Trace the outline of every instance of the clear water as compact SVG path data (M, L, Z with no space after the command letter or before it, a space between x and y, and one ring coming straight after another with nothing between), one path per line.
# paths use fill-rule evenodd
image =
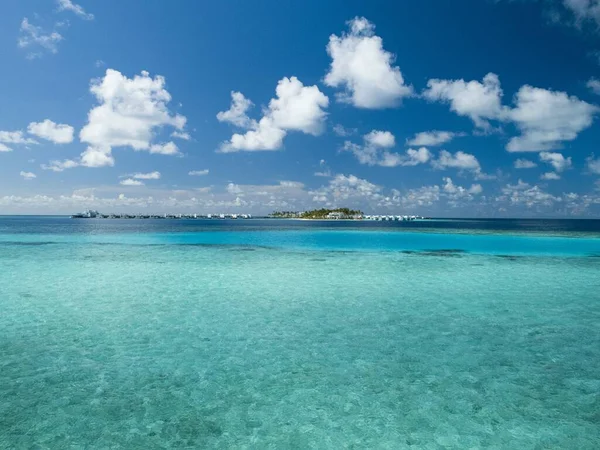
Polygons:
M393 228L360 228L355 224L328 229L314 224L265 225L260 222L197 224L166 221L157 224L102 221L80 223L58 218L0 219L0 448L263 448L518 449L598 449L600 438L600 241L592 224L573 231L541 224L544 235L516 227L508 230L486 224L473 228L438 228L434 232Z

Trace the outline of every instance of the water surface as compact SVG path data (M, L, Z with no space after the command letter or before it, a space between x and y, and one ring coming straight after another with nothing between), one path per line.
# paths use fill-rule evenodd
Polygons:
M598 222L568 223L543 221L521 226L493 221L463 226L384 224L309 223L296 221L74 221L62 218L0 218L0 448L242 448L597 449L600 436L600 243Z

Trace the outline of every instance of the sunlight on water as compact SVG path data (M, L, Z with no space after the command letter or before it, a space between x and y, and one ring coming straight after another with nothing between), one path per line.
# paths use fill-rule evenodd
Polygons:
M544 248L556 248L557 254L545 254L526 240L502 253L492 252L500 243L485 245L453 240L431 246L432 240L417 234L415 246L401 249L384 233L332 232L328 238L312 231L300 237L293 234L241 236L141 235L73 238L3 235L0 241L0 448L269 448L395 448L597 449L600 438L600 327L600 258L593 256L595 240L573 240L569 250L557 240ZM195 242L209 245L172 245Z

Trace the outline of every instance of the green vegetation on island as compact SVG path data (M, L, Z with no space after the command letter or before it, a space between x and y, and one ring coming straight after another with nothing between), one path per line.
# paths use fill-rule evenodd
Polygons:
M289 218L312 219L357 219L362 218L363 214L362 211L346 208L326 209L322 208L303 212L289 211L276 211L271 214L270 217L277 218Z

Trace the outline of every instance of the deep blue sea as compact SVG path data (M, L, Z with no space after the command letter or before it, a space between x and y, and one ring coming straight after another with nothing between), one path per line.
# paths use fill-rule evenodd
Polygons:
M0 449L155 449L174 448L319 449L600 449L600 220L436 220L417 222L368 222L275 220L107 220L0 216Z

